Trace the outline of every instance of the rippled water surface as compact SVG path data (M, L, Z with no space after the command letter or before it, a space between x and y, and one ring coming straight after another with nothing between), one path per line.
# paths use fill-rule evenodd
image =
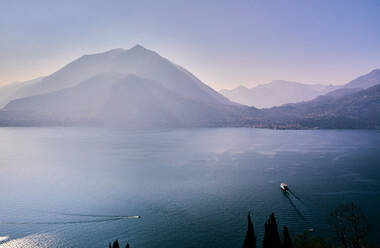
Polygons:
M280 227L287 225L293 234L311 228L322 234L326 234L328 212L342 202L355 202L360 204L373 223L380 223L377 207L380 203L380 131L320 130L286 131L246 129L119 130L74 128L0 128L0 135L0 247L107 247L109 241L118 239L123 243L130 242L133 248L208 247L241 247L246 229L246 216L248 211L252 212L257 235L261 241L264 221L272 211L276 213ZM287 182L292 192L286 195L278 188L281 182ZM143 218L129 217L138 215Z

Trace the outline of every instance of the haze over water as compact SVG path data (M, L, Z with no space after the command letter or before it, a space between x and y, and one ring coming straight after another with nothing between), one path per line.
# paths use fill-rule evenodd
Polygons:
M320 234L326 234L328 213L340 203L353 201L361 206L371 221L379 223L380 219L375 206L380 203L380 173L377 167L380 163L380 131L321 130L287 131L235 128L215 129L132 130L75 128L1 128L0 133L0 163L1 167L0 182L1 197L0 214L0 247L106 247L111 240L118 239L124 243L128 242L134 247L166 248L171 247L241 247L246 229L246 215L249 210L252 215L260 246L264 222L271 212L275 212L280 226L287 225L293 235L312 227ZM278 188L281 182L287 182L292 193L286 195ZM128 219L124 217L140 215L140 219Z

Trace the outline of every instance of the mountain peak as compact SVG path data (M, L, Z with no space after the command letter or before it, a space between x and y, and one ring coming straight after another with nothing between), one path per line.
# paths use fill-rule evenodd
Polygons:
M134 54L136 56L140 56L144 55L148 56L159 55L158 53L152 50L150 50L138 44L127 50L128 55L129 54Z
M140 45L141 44L137 44L130 49L131 50L147 50L147 49Z
M119 55L124 54L124 53L129 51L130 52L154 52L150 50L149 50L138 44L129 49L121 48L116 48L109 50L105 52L98 53L98 54L85 55L83 56L100 55L102 54L107 55Z
M129 54L135 54L136 56L140 56L146 54L156 54L155 52L145 48L142 46L138 44L129 49L120 48L116 48L103 52L92 54L87 54L82 56L81 59L91 57L91 58L98 57L107 58L111 58L111 59L116 57L123 56Z
M138 44L136 44L136 45L129 49L128 51L143 52L150 52L155 53L155 52L144 47Z

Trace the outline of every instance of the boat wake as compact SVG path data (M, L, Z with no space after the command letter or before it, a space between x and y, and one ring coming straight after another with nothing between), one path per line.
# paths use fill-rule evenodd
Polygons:
M309 229L312 225L312 215L309 209L301 198L294 193L293 191L287 190L288 191L283 191L284 196L287 198L290 204L295 211L298 216L304 221L305 225L309 227Z
M53 225L72 224L77 224L96 223L105 222L121 220L126 218L107 218L109 219L105 219L87 220L82 220L62 221L54 221L42 222L44 221L30 222L0 222L0 224L11 225Z
M293 201L291 196L289 192L284 192L284 194L289 201L290 204L293 208L297 214L301 219L306 220L305 216L303 214Z
M304 203L304 201L299 197L297 195L293 190L288 189L289 195L290 193L293 197L294 195L294 199L295 198L301 202Z
M48 211L44 211L43 213L58 215L65 216L83 217L102 218L110 218L129 219L134 219L141 218L141 216L135 216L117 215L101 215L95 214L77 213L68 213L64 212Z
M142 217L140 216L135 216L113 215L98 215L94 214L72 213L57 212L49 211L44 211L42 212L46 214L51 214L64 216L79 217L83 217L88 218L86 219L73 220L61 221L23 221L19 222L5 221L0 221L0 224L11 225L53 225L72 224L76 224L97 223L115 221L126 219L138 219Z

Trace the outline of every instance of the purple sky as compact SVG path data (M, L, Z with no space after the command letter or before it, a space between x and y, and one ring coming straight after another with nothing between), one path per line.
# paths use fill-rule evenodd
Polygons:
M0 83L6 83L25 80L52 73L64 65L82 55L109 50L118 47L129 48L137 44L156 51L176 63L182 65L215 89L232 88L240 84L251 86L277 79L289 80L309 83L342 84L360 75L380 67L380 1L337 1L333 0L299 1L209 1L205 0L181 1L118 1L114 0L94 1L67 0L63 1L29 1L5 0L0 2Z

